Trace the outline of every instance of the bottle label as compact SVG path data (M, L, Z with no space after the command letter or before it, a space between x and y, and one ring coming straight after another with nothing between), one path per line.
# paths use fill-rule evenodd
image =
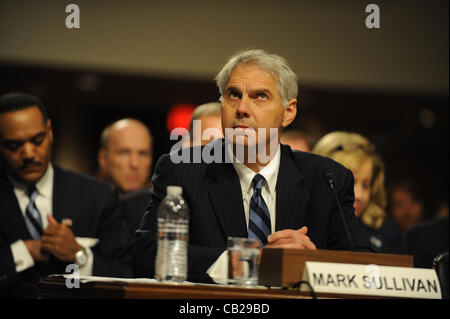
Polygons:
M158 233L158 246L155 269L155 278L164 281L184 281L187 277L187 257L188 235L188 230L189 228L187 220L178 220L174 221L168 220L158 219L159 232Z

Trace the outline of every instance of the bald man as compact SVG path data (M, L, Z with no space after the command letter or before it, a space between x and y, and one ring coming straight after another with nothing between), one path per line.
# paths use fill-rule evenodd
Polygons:
M101 137L101 147L98 154L98 160L100 172L100 176L118 188L121 195L140 189L148 185L149 178L152 161L152 139L151 132L145 124L136 119L126 118L117 121L106 127L103 131Z

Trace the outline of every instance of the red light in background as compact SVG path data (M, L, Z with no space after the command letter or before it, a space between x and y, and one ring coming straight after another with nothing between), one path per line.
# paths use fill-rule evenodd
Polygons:
M174 129L183 128L189 131L190 120L191 122L192 113L194 112L195 106L190 104L175 104L171 106L171 107L167 116L167 128L170 134ZM187 132L183 132L183 130L177 130L173 132L179 135L183 135Z

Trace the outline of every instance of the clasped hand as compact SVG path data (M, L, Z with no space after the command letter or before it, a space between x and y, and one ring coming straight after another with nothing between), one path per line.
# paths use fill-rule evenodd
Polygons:
M275 232L267 237L268 242L264 247L273 248L293 248L311 250L318 250L314 244L307 235L308 228L305 226L297 230L287 229Z
M70 262L74 262L76 252L83 248L76 241L75 237L71 229L63 223L58 223L52 215L47 215L48 225L46 229L44 230L43 235L40 240L33 240L25 241L26 246L33 258L37 261L43 261L48 260L50 254L63 261Z

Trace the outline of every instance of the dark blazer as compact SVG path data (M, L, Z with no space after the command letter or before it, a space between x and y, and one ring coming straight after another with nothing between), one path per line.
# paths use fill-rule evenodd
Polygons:
M124 219L126 223L128 247L127 250L131 252L131 245L135 237L135 234L138 229L147 206L149 202L150 196L150 187L144 187L144 188L125 194L120 198Z
M136 230L138 229L143 216L146 210L147 205L150 199L150 188L146 187L129 193L124 194L120 199L124 216L126 222L128 233L128 240L130 245L134 238Z
M414 267L423 268L432 268L433 260L436 257L440 254L449 251L449 216L437 218L418 224L407 229L404 240L404 248L406 253L414 256Z
M185 163L173 164L168 153L159 159L152 178L153 186L150 193L150 201L134 243L132 262L136 277L153 277L157 242L157 226L156 215L158 206L166 194L166 185L178 185L183 187L183 194L189 206L190 212L188 258L188 281L210 282L211 278L206 274L207 270L226 248L227 236L248 237L239 178L231 163ZM356 246L369 251L368 235L361 226L353 212L354 193L352 173L341 165L329 159L312 154L291 150L289 146L281 145L281 157L276 188L276 231L287 229L298 229L305 225L309 228L308 235L318 249L349 249L349 245L333 193L325 180L325 173L331 171L334 175L335 187ZM202 147L202 152L214 153L214 148L221 148L224 155L225 144L222 138Z
M374 251L378 253L397 254L401 254L404 252L402 250L401 235L397 225L394 221L390 219L386 219L380 228L376 230L368 226L363 223L363 225L366 229L369 234L369 239L371 247Z
M97 179L66 170L54 165L53 202L53 215L57 221L61 222L63 218L71 218L73 223L72 229L76 237L85 237L98 238L100 242L91 248L94 255L93 275L126 277L131 276L131 269L129 257L126 251L126 227L116 193L108 184ZM11 251L10 245L19 239L26 240L32 239L27 229L25 222L12 186L7 177L3 174L0 178L0 295L11 297L35 297L36 282L43 276L54 273L65 273L65 268L68 263L63 262L53 257L46 263L39 263L23 272L17 273Z

